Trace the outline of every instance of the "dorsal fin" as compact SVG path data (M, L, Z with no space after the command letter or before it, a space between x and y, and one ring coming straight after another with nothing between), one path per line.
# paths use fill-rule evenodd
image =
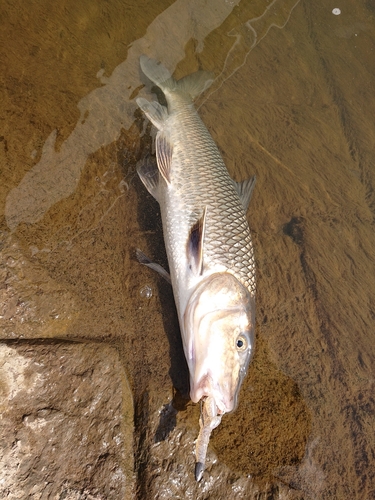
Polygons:
M201 275L203 271L203 252L206 218L207 211L207 207L205 207L202 215L190 229L189 237L187 243L187 255L189 266L193 273L197 275Z
M250 178L240 182L233 181L236 190L239 196L241 202L244 208L244 209L246 213L251 199L252 194L255 184L256 180L256 176L255 175Z

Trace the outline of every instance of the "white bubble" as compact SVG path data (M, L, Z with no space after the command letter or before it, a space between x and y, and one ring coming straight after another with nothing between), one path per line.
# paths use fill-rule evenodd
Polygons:
M144 298L150 299L152 296L152 288L147 285L146 285L140 289L140 295L143 299Z
M335 15L339 15L341 14L341 10L338 8L334 8L332 11L333 14Z

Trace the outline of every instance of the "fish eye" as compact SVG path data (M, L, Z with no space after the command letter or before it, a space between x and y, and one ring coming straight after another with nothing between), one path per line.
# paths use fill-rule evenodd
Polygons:
M236 340L236 347L238 351L242 351L246 350L247 346L247 340L245 336L241 335L239 335Z

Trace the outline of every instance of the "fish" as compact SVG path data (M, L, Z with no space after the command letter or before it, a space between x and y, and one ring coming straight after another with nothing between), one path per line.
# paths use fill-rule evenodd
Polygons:
M193 102L195 98L207 89L213 80L213 75L205 71L196 72L176 81L169 70L160 63L144 55L139 59L143 74L164 93L167 106L141 97L136 98L138 106L157 129L155 141L156 163L147 162L137 166L138 175L148 191L159 203L171 282L178 315L184 352L189 370L191 400L195 403L201 402L200 431L196 443L195 480L200 481L204 472L207 449L211 432L219 425L224 414L236 409L240 389L255 350L255 299L256 287L255 258L249 226L246 216L255 182L255 176L240 182L234 181L230 176L218 148L195 108ZM158 264L154 265L143 256L143 263L157 270Z

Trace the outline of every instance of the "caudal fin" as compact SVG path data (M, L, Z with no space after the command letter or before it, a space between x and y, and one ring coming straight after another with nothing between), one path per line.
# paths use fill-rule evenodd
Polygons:
M161 64L154 60L142 55L140 59L141 68L144 74L164 92L179 92L188 94L193 99L196 97L209 87L213 81L213 74L205 71L199 71L185 77L178 81L175 81L168 69Z
M176 87L176 82L167 68L164 67L161 63L149 58L145 55L140 56L140 62L141 68L143 72L149 79L163 90L168 89L172 90Z

